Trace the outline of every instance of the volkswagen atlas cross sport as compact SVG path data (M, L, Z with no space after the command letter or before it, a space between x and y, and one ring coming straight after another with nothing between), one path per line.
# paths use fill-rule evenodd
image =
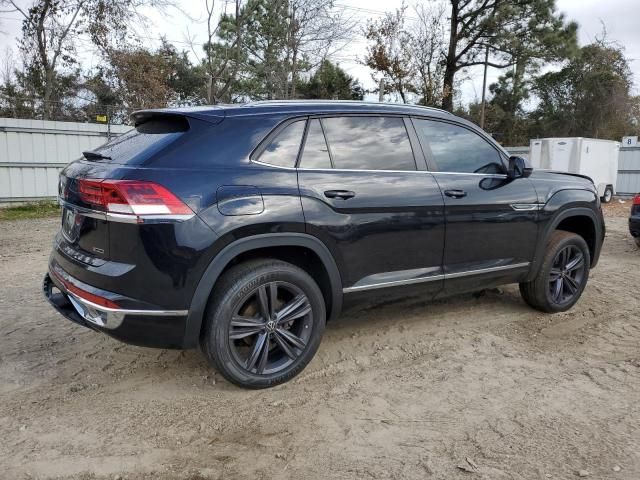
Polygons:
M525 303L545 312L564 312L577 302L599 257L605 229L597 191L589 177L532 170L522 158L511 156L480 128L445 111L415 106L353 102L312 102L262 102L240 105L139 111L132 116L135 128L68 165L60 175L59 198L63 208L61 229L55 240L43 288L52 306L70 320L133 345L184 349L200 346L208 361L233 383L252 388L274 386L299 374L316 353L327 321L338 317L344 300L356 301L368 294L421 295L424 299L518 282Z

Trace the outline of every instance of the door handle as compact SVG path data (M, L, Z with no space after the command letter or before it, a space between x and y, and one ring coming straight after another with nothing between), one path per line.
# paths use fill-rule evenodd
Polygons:
M344 200L349 199L355 197L356 193L352 191L342 190L328 190L324 192L324 194L327 198L339 198Z
M464 197L468 194L463 190L455 189L453 190L446 190L444 193L446 196L458 199Z

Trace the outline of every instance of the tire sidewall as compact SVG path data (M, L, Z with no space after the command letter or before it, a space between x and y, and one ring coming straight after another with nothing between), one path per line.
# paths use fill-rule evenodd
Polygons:
M319 346L325 326L326 318L325 306L322 294L318 286L305 272L294 267L288 268L284 265L277 268L261 267L242 276L218 299L207 320L211 325L204 340L210 353L215 357L215 362L223 375L232 382L247 388L265 388L286 382L301 372L314 356ZM248 372L241 367L232 353L228 333L232 316L239 302L259 286L274 281L281 281L290 283L300 288L307 297L311 305L313 317L312 330L306 349L293 363L280 372L264 375L255 374Z

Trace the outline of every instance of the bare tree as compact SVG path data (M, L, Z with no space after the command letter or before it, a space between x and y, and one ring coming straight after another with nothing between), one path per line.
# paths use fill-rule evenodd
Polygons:
M442 87L444 71L444 66L442 60L445 49L445 5L432 3L427 5L418 3L414 8L416 20L410 27L409 50L411 54L411 60L415 73L415 90L420 96L420 103L431 106L439 105L442 100Z
M384 17L374 21L369 21L365 30L365 37L371 44L368 49L363 63L374 70L373 78L377 83L380 79L376 76L381 73L385 88L385 93L397 92L405 104L408 100L408 94L414 90L413 85L416 72L412 56L415 52L420 46L414 44L412 36L406 26L406 12L407 8L404 4L394 12L386 13Z
M44 105L43 114L45 119L49 117L48 109L56 88L59 72L62 67L76 63L77 52L76 45L79 36L87 34L96 47L104 49L108 46L111 34L116 33L121 39L133 21L141 19L138 8L147 5L163 7L171 4L171 0L32 0L28 6L21 6L16 0L0 0L0 6L4 11L17 13L23 18L22 35L20 42L20 48L26 56L28 64L27 68L40 90Z
M2 60L0 64L0 85L7 85L13 82L14 76L15 65L16 61L15 56L12 50L8 47L6 47L3 53Z
M287 57L290 70L287 76L291 86L288 93L291 98L295 98L298 76L303 71L307 71L314 67L319 65L328 57L340 50L352 36L356 26L352 18L346 16L344 10L336 9L334 0L289 0L289 23L287 47Z
M226 9L229 2L225 2L222 14L218 15L216 11L216 0L205 0L207 35L207 39L204 45L205 58L201 60L207 72L208 77L207 92L207 100L208 104L214 104L220 99L228 95L230 88L237 77L241 62L243 45L242 41L244 16L242 10L242 0L233 0L234 11L232 15L227 13ZM192 50L196 58L200 59L199 53L194 46L194 42L190 41Z

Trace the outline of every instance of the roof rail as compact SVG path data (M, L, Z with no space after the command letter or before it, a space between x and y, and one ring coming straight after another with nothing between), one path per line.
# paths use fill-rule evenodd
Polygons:
M313 99L297 99L293 100L261 100L248 102L241 105L247 107L256 106L275 105L273 106L295 104L299 105L310 104L341 105L339 104L356 105L385 106L403 108L413 108L423 110L436 111L451 114L451 112L434 107L430 107L412 104L405 104L385 102L377 102L353 100L335 100Z

